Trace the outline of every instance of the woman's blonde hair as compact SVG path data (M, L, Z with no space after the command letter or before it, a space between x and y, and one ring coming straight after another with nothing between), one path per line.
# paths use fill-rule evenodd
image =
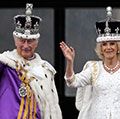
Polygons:
M100 43L96 43L96 46L95 51L97 55L100 59L103 59L102 51L101 50L101 46L102 42L98 42ZM120 42L117 42L118 50L117 54L119 61L120 59Z

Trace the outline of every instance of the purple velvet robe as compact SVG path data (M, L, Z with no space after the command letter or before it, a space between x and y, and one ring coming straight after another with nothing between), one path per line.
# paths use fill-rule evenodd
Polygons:
M1 63L0 64L0 119L17 119L18 114L20 106L21 100L21 98L19 94L19 89L21 82L19 78L18 77L16 70L11 68L10 67L5 65ZM41 119L40 116L40 111L37 105L37 110L36 119ZM29 119L29 118L30 117L26 118Z

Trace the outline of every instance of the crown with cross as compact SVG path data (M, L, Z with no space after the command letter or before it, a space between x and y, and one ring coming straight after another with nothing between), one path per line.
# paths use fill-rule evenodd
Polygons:
M33 5L34 4L31 4L27 3L26 6L26 11L24 15L16 15L14 18L15 30L13 31L13 35L19 38L30 39L39 39L40 35L39 31L40 21L41 23L41 18L37 16L32 15Z
M120 41L120 21L112 18L112 8L111 7L107 7L106 9L107 13L106 19L103 21L96 22L96 29L98 36L96 40L97 42L108 41Z

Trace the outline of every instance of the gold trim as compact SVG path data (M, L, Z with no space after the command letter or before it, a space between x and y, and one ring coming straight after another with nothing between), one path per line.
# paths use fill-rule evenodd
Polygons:
M92 83L95 84L97 77L97 70L98 72L97 62L95 61L93 65L93 66L92 79Z
M28 112L29 100L30 99L26 98L26 103L24 112L23 119L26 119L28 114Z
M21 102L19 110L17 119L21 119L22 114L23 110L24 102L24 98L22 96L21 101Z
M37 109L36 111L37 104L36 106L36 100L34 96L34 106L32 107L34 107L33 111L34 109L33 119L36 119L36 115L37 111L36 113Z
M30 104L30 115L29 119L34 119L32 117L33 105L33 94L31 95Z

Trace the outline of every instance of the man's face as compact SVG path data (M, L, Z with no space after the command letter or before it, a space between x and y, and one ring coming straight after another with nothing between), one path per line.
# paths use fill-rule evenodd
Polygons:
M18 54L24 58L27 59L31 58L34 54L36 47L37 49L38 44L38 40L33 39L29 39L15 38L15 43L17 50Z

